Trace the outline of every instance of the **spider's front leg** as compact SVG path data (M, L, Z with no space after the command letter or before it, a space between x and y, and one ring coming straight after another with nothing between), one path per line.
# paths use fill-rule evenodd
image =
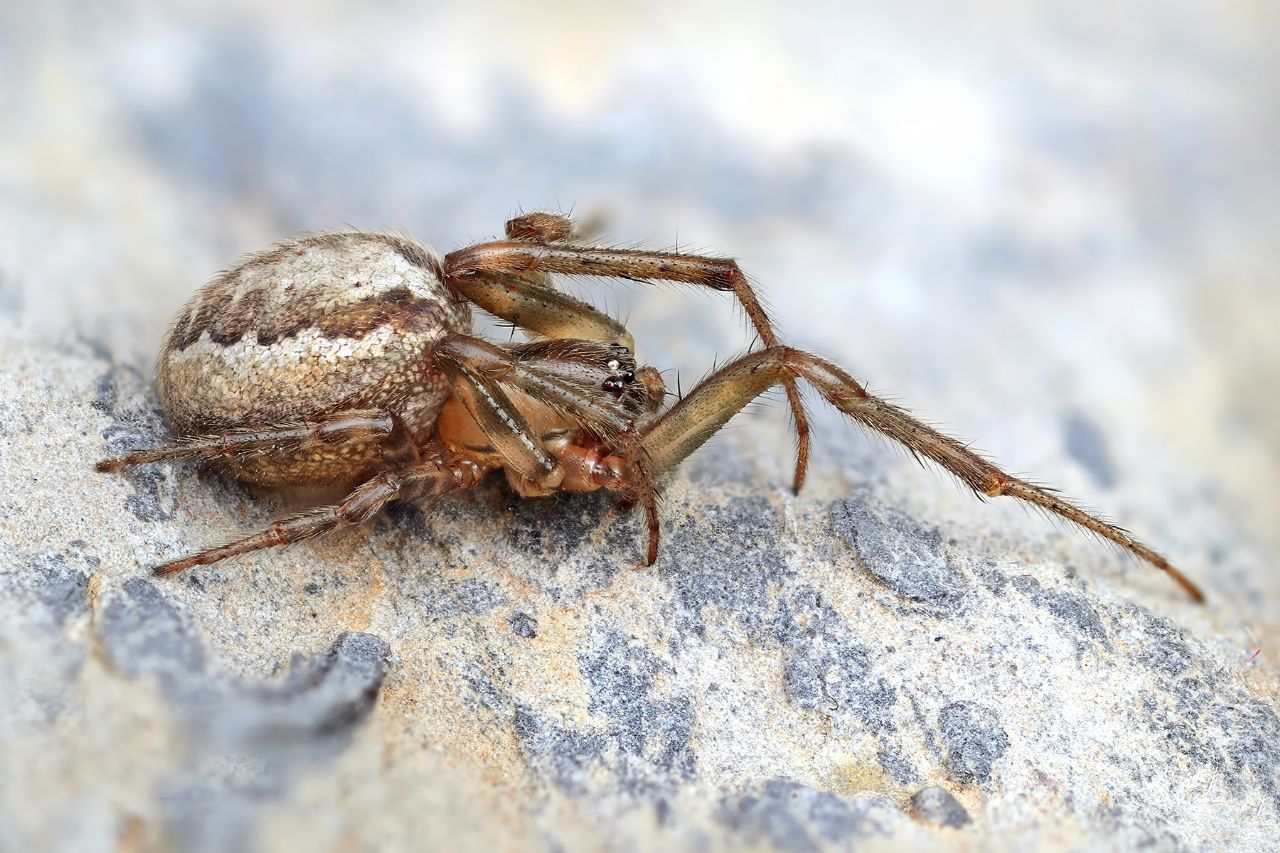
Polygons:
M958 440L942 434L899 407L870 395L854 377L830 362L809 353L786 347L774 347L749 354L728 364L706 379L645 431L641 443L649 468L645 477L653 478L675 467L752 400L771 387L791 379L803 379L813 386L830 404L859 423L902 444L912 454L928 458L956 476L977 493L988 497L1009 496L1035 505L1111 541L1168 574L1196 601L1203 601L1203 592L1164 558L1120 528L1080 508L1054 492L1008 474Z
M551 337L588 338L622 343L634 352L630 334L618 322L551 287L548 276L557 275L617 278L640 282L676 282L734 294L765 348L780 344L771 320L735 260L678 253L591 247L567 242L572 235L569 220L550 214L530 214L508 223L509 239L478 244L451 252L445 258L445 282L455 291L491 313L534 332ZM796 430L797 454L793 486L798 492L806 477L810 437L806 413L794 377L789 375L782 378Z

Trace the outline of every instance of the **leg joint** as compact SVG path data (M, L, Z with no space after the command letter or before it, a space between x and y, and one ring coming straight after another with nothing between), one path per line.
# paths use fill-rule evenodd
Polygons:
M989 476L988 481L983 490L985 495L989 497L996 497L1004 495L1006 488L1011 482L1012 479L1000 473L994 473Z

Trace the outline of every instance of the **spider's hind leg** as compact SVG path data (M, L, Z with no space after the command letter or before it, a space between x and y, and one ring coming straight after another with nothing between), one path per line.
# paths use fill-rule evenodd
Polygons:
M360 524L374 516L393 500L422 500L438 496L447 492L476 486L486 470L468 459L432 447L424 451L419 463L399 470L383 472L361 484L340 503L318 507L282 518L258 533L160 565L153 570L156 575L170 575L197 565L207 565L229 557L317 537L336 529Z

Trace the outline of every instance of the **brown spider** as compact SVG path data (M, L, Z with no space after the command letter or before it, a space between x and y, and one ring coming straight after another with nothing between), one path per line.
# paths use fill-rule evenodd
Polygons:
M660 537L656 483L751 401L776 384L784 386L799 438L794 487L805 481L810 431L795 381L802 378L839 411L947 469L980 495L1017 497L1110 540L1167 573L1198 602L1202 592L1161 556L1118 528L1044 488L1009 475L962 444L870 394L847 372L816 355L780 345L768 318L734 260L681 254L577 245L570 219L534 212L506 223L507 239L468 246L444 257L402 236L358 232L328 233L288 241L251 257L205 286L178 315L157 363L157 386L165 414L179 437L175 443L98 463L97 470L187 457L209 463L232 477L260 486L340 486L349 491L344 501L284 517L259 533L161 565L156 574L169 574L246 552L294 542L368 520L393 500L423 500L473 486L498 467L522 497L605 488L645 510L649 535L646 564L656 561ZM636 365L632 336L620 323L552 286L551 274L679 282L735 293L764 347L726 364L664 412L665 383L654 368ZM500 346L471 335L470 303L534 335L532 343Z

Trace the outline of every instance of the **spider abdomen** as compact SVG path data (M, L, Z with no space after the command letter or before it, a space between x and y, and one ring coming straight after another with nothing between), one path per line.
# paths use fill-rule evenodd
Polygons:
M313 419L343 409L380 409L397 415L418 441L427 438L449 390L444 376L435 365L432 349L447 333L470 332L471 316L465 304L453 298L443 283L439 257L410 239L392 235L352 232L315 235L283 243L247 259L202 288L178 315L157 363L157 390L167 418L179 436L192 436L242 424L273 424ZM265 485L331 483L358 477L381 461L378 447L345 446L341 455L319 458L314 449L301 448L295 453L232 460L221 466L232 476Z

